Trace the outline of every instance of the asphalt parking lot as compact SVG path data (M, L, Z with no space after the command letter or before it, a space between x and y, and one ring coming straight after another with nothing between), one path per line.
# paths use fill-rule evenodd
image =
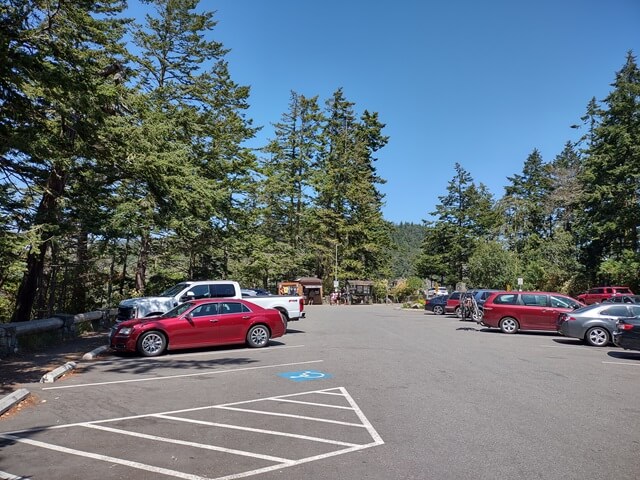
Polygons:
M0 478L59 479L137 478L232 479L249 477L263 479L393 479L583 479L587 478L640 479L640 352L626 352L617 348L595 348L548 333L505 335L456 318L387 306L309 306L306 319L291 323L288 334L261 350L234 347L171 353L155 359L120 354L103 356L53 384L30 384L31 405L0 421Z

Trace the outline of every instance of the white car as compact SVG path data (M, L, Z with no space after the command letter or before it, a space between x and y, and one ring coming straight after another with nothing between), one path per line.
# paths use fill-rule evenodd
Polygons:
M448 295L449 293L446 287L439 287L436 292L435 294L438 296L443 295Z

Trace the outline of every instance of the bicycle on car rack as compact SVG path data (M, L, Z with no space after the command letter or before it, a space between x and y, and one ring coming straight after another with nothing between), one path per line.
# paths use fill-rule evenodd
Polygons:
M483 310L478 304L473 293L474 292L466 292L461 295L460 301L460 305L461 321L467 321L471 319L476 322L480 323L482 319L483 315Z

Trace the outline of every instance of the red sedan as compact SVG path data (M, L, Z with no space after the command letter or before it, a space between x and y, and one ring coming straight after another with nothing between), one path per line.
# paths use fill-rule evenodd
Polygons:
M245 343L252 347L258 348L267 346L271 338L281 337L286 331L286 320L278 310L264 308L243 299L214 298L216 299L203 299L186 302L160 316L127 320L113 326L110 337L110 346L113 350L135 352L145 356L158 356L166 350L172 350Z

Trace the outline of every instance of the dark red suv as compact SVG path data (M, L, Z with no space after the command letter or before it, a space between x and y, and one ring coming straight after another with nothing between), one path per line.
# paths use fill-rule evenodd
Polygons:
M491 294L484 304L482 324L489 327L498 328L505 333L515 333L519 330L541 330L556 331L556 320L561 313L570 312L584 305L569 296L553 292L536 292L503 291Z
M600 303L616 295L634 295L632 291L627 286L608 286L606 287L599 287L593 288L584 293L577 296L576 298L583 303L588 304Z

